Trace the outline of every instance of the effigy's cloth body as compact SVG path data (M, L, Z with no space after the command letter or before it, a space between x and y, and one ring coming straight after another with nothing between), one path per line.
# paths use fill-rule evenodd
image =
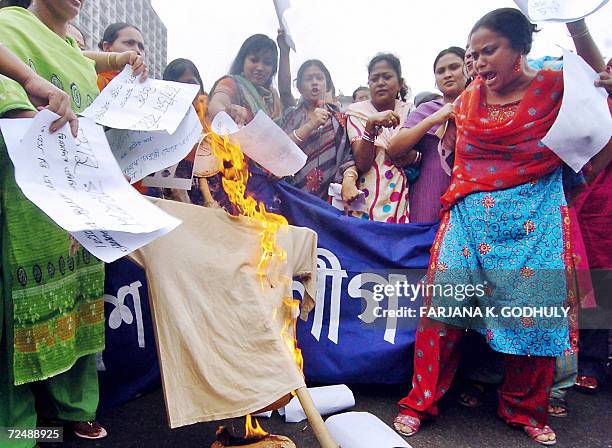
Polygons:
M278 244L287 251L287 261L276 267L271 284L267 279L260 283L257 268L262 251L260 245L261 226L242 217L234 217L219 209L213 209L165 200L152 199L155 205L184 222L178 228L129 255L146 270L166 406L171 428L202 422L243 416L261 409L305 385L303 376L281 335L281 330L292 309L285 301L292 296L292 277L302 277L305 288L302 315L312 309L316 292L316 256L317 234L309 229L290 226L278 232Z

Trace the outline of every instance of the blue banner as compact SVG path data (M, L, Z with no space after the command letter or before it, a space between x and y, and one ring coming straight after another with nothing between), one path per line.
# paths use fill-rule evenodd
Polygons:
M327 383L399 383L409 381L412 369L411 346L414 341L414 325L400 325L399 319L391 317L373 317L372 308L397 309L398 303L387 297L379 301L372 295L372 285L392 283L405 280L416 283L427 267L429 260L429 251L437 230L437 224L387 224L348 217L327 203L284 182L256 175L250 179L249 190L271 210L284 215L290 224L311 228L318 233L318 266L317 305L306 322L299 321L297 328L298 343L304 355L306 380ZM146 278L143 270L126 259L107 265L105 305L106 319L106 348L99 361L102 404L110 406L126 401L159 384L159 371L148 299ZM303 286L296 281L294 287L297 298L303 294Z
M429 252L437 230L438 224L392 224L368 221L349 217L325 202L284 182L270 183L260 180L271 188L273 197L257 197L275 206L293 225L309 227L318 233L318 266L317 305L306 322L299 321L297 326L298 344L303 351L306 380L328 383L399 383L409 381L412 373L412 358L410 354L417 319L403 320L392 317L374 317L373 307L378 307L382 310L398 309L398 302L390 303L388 296L378 302L371 293L373 284L386 284L407 281L414 284L419 281L429 262Z
M105 312L105 332L106 342L104 352L98 356L98 365L100 388L100 408L112 407L133 399L145 392L160 386L160 375L147 287L146 275L143 269L127 259L122 259L106 265L105 292L104 298Z

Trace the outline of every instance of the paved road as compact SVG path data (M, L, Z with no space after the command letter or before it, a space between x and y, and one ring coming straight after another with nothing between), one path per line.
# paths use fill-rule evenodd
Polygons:
M117 408L111 409L100 415L100 420L108 430L109 435L106 439L92 442L69 439L61 446L73 448L114 447L129 448L151 447L158 448L208 448L214 439L215 424L198 424L170 431L166 423L162 392L158 390ZM442 404L442 414L435 423L425 424L420 433L408 440L414 448L467 448L494 447L533 448L539 446L527 438L522 431L508 427L495 414L495 395L490 392L481 408L469 409L459 406L451 395ZM560 448L612 448L612 387L593 396L572 392L569 398L570 414L567 418L554 418L550 423L556 431L559 442L556 446ZM356 399L355 410L373 413L387 423L391 423L395 413L394 403L403 396L404 388L396 386L352 386ZM262 419L262 424L268 431L289 436L299 448L317 448L318 444L306 422L291 424L284 423L281 417L276 414L271 420Z

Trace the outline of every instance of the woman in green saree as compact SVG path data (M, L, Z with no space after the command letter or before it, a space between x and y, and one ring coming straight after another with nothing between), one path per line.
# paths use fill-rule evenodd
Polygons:
M0 139L0 246L1 250L0 303L0 427L35 428L37 424L36 401L47 414L42 418L69 422L77 435L87 438L103 438L107 433L95 420L99 396L95 354L104 348L104 324L103 303L104 265L72 240L69 234L58 226L23 195L15 180L14 169L6 150L4 139ZM0 41L22 61L27 64L39 75L70 95L73 112L80 112L90 104L98 93L94 61L84 57L74 40L66 35L67 24L79 13L81 3L68 0L33 0L29 8L5 8L0 11ZM9 78L0 77L0 116L4 118L33 117L37 111L20 85ZM8 447L31 447L37 442L33 439L9 440Z

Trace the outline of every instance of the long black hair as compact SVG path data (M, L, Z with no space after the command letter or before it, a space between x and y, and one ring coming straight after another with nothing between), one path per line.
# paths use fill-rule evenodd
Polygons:
M278 49L276 43L266 35L260 34L255 34L246 39L242 45L231 66L230 71L231 75L242 75L245 60L248 55L255 55L264 56L262 55L271 51L273 60L272 66L273 68L271 76L265 87L269 87L278 68Z
M536 25L532 24L524 14L520 10L513 8L499 8L488 13L478 20L470 32L470 36L480 28L486 28L508 39L513 49L525 55L530 52L533 40L533 33L539 31Z
M106 42L112 45L118 37L120 32L124 29L129 28L133 28L142 34L139 28L133 25L123 22L111 23L113 24L108 25L103 34L102 38L98 44L98 48L103 51L103 43Z
M408 94L408 89L402 76L400 60L394 55L390 53L379 53L369 62L368 67L368 75L370 75L375 65L380 62L384 61L388 63L396 73L400 84L399 99L405 101Z
M204 94L204 89L202 80L198 70L194 63L191 60L183 58L179 58L170 62L166 67L163 74L163 80L174 81L178 81L181 77L186 71L191 71L194 75L198 81L200 86L200 94Z

